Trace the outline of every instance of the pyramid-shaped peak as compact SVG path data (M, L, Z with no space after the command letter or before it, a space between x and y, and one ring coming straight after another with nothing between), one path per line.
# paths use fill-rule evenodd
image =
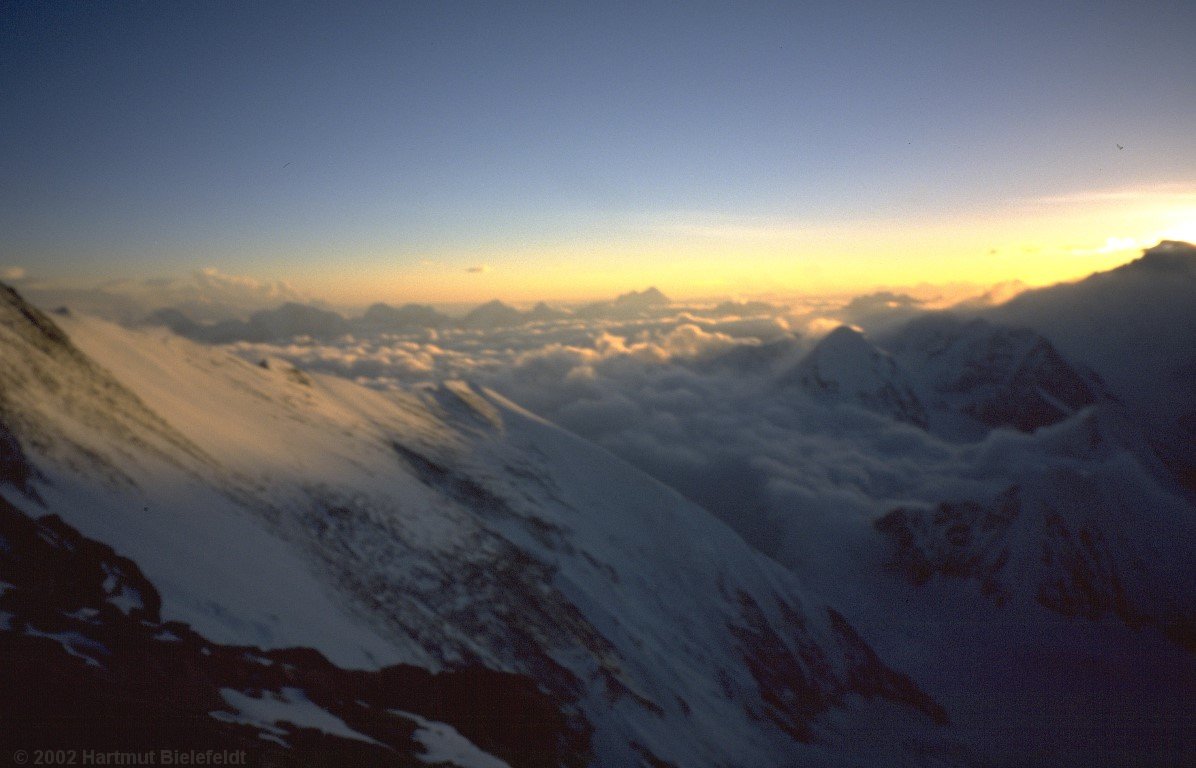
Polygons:
M615 303L622 305L628 305L645 307L666 305L670 303L670 299L657 288L653 286L641 291L632 291L621 295L616 298Z
M871 356L878 351L859 329L846 325L841 325L833 330L818 343L811 352L812 355L824 356L828 354L857 356L862 355Z
M837 328L820 341L781 381L785 384L796 384L813 396L838 398L922 427L926 425L925 411L904 373L889 355L875 347L858 329L845 325Z

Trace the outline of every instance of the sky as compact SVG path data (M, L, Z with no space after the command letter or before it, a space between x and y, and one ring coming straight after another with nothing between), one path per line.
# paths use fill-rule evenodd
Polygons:
M284 281L304 292L338 302L583 300L656 284L672 297L856 290L930 282L1056 282L1122 263L1161 238L1196 240L1196 5L1190 2L982 3L358 3L28 3L0 2L0 275L77 285L213 271L249 280Z

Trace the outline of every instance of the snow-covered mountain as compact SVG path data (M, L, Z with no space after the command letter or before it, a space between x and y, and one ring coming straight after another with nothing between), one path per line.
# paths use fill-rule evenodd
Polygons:
M1064 615L1097 620L1108 615L1136 628L1149 624L1188 650L1196 652L1196 593L1189 580L1193 547L1196 543L1196 520L1164 467L1152 461L1148 445L1118 410L1098 407L1042 431L1019 462L1016 481L985 499L948 499L931 506L897 508L874 523L893 545L890 566L918 585L936 576L972 581L999 606L1016 596Z
M596 302L578 308L577 312L579 316L595 318L630 318L650 316L669 306L671 300L656 287L650 287L641 291L631 291L620 295L613 300Z
M926 426L926 413L900 365L889 355L871 344L858 330L841 325L825 337L790 371L780 378L782 385L795 385L813 397L843 400L919 426Z
M107 753L157 755L160 749L205 753L214 749L244 752L244 765L270 765L294 754L323 765L411 766L412 759L488 768L516 764L548 766L580 764L589 752L585 723L570 722L555 699L542 693L529 677L474 668L436 673L410 665L393 665L377 671L339 669L316 650L297 648L270 650L213 643L184 622L163 620L161 595L134 563L49 514L35 521L0 498L0 532L6 547L0 562L0 647L10 661L0 672L5 694L0 700L5 726L0 741L8 750L50 743L81 761L103 764ZM84 749L100 755L89 760Z
M462 325L469 328L498 328L517 325L524 321L524 314L517 309L498 300L492 300L473 309L461 320Z
M871 518L880 547L864 546L865 557L843 555L840 568L860 574L851 588L859 590L848 614L865 634L954 712L969 744L999 765L1085 766L1186 765L1196 753L1196 713L1191 708L1191 692L1196 689L1196 592L1192 566L1196 548L1196 516L1191 502L1124 407L1108 403L1091 406L1031 434L997 430L962 450L955 480L940 484L937 500L901 504Z
M275 360L259 366L161 331L135 331L68 313L50 319L7 289L0 297L0 449L4 452L2 642L33 666L7 673L10 686L46 679L26 709L10 695L5 714L22 713L28 724L55 707L86 719L106 710L119 725L140 718L185 741L295 751L334 748L377 764L425 762L456 764L735 765L972 764L950 741L948 714L910 679L884 663L838 611L809 596L794 575L757 553L711 515L602 450L527 413L494 393L457 382L417 392L376 392L333 377L305 374ZM110 729L90 729L78 718L68 733L80 743L113 743ZM537 720L510 722L469 702L502 703ZM177 703L163 710L156 703L166 687ZM14 745L36 730L7 735Z
M781 387L795 387L817 400L850 404L951 437L976 437L993 428L1007 427L1027 432L1058 422L1105 397L1099 377L1071 364L1042 336L1030 330L1013 328L980 319L967 320L947 313L931 313L915 319L882 336L879 347L854 328L841 325L817 343L793 368L778 377Z
M1163 241L1129 264L1074 282L1028 291L984 313L988 318L1033 329L1047 338L1068 357L1096 371L1112 393L1149 426L1152 443L1191 490L1196 491L1196 246L1187 242Z
M1002 325L979 319L966 319L944 313L933 313L911 320L881 340L884 345L913 375L917 389L930 410L965 416L983 429L1009 427L1025 432L1053 424L1096 402L1103 394L1100 379L1070 363L1044 336L1029 330ZM946 429L950 429L943 419L937 420Z
M1097 371L1117 397L1145 413L1165 418L1196 410L1196 312L1192 302L1196 291L1196 245L1175 241L1165 241L1145 251L1139 259L1109 271L1094 274L1083 280L1024 292L985 313L996 321L1033 329L1051 340L1063 353Z
M959 477L986 480L962 495L894 508L872 522L892 548L886 566L919 586L936 577L973 582L1000 607L1014 595L1068 616L1115 617L1132 626L1151 625L1187 649L1196 650L1196 589L1191 585L1191 558L1196 552L1196 521L1182 481L1152 438L1151 426L1106 391L1101 377L1071 362L1038 332L947 313L930 313L906 323L882 338L883 351L854 329L841 327L826 337L781 379L817 397L855 404L895 420L915 424L961 446ZM1014 430L1030 435L1016 438L992 430ZM1017 443L1020 456L1006 454Z
M855 433L846 414L827 423L810 416L796 417L806 430L823 432L822 451L845 457L838 486L815 495L802 488L794 508L764 509L768 551L823 594L832 594L868 641L880 648L958 717L957 730L970 746L999 766L1185 765L1196 755L1196 714L1189 705L1196 682L1196 513L1189 477L1175 456L1192 455L1193 441L1176 430L1171 444L1160 439L1158 416L1182 416L1191 405L1182 396L1152 414L1141 397L1119 397L1079 354L1064 353L1042 332L982 318L931 312L879 335L875 343L848 327L834 331L780 378L784 395L798 389L822 404L860 408L892 421L860 421ZM783 467L768 481L789 494L782 482L816 484ZM746 506L743 521L720 509L745 535L762 527ZM1146 357L1141 388L1153 391L1158 368ZM1155 316L1138 322L1137 342L1148 346ZM1088 338L1089 359L1100 360L1102 335ZM1107 365L1134 370L1134 356L1126 350L1124 360ZM910 418L909 402L917 402L922 419ZM1175 342L1173 359L1182 359L1186 347ZM1191 307L1196 284L1184 287ZM1170 345L1175 327L1159 334ZM1174 311L1164 295L1162 314ZM909 423L925 430L914 437Z

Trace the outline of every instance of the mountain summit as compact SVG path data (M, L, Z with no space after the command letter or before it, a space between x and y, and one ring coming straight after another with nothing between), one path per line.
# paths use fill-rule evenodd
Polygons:
M644 309L665 306L670 303L670 299L657 288L653 286L639 292L633 291L619 295L612 303L623 307Z
M1134 269L1146 269L1158 272L1163 272L1196 277L1196 245L1182 241L1164 240L1155 246L1145 250L1140 258L1125 266Z
M815 397L837 399L858 405L921 426L926 426L925 410L908 381L905 373L892 357L874 346L856 329L841 325L825 337L782 379L782 384L794 384Z

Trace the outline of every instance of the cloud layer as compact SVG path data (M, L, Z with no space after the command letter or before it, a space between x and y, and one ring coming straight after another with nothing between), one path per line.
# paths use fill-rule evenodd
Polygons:
M718 514L758 549L817 580L816 562L876 544L871 522L894 508L933 505L947 499L991 500L1032 473L1073 461L1068 448L1060 453L1058 430L1078 429L1073 420L1031 435L992 427L1021 422L993 419L1004 411L989 407L993 397L1031 397L1052 385L1033 376L1077 375L1030 331L1001 331L999 326L951 321L902 327L929 303L903 293L877 293L843 303L795 308L755 303L679 308L650 292L629 294L590 311L527 313L501 327L481 322L415 329L406 333L346 334L333 339L300 338L284 344L239 343L232 347L249 361L278 356L302 368L343 376L377 388L431 386L447 379L466 379L491 388L552 421L599 444ZM925 422L885 411L883 397L865 403L853 393L883 392L887 384L906 380L901 362L876 349L877 368L893 381L824 385L852 396L824 397L802 381L800 362L825 334L841 324L860 327L898 352L903 344L932 345L944 333L960 338L947 356L928 348L907 356L904 363L924 367L927 360L950 360L946 390L935 397L956 403L957 412ZM1043 367L1026 382L959 390L959 377L989 370L1000 379L1004 364L1026 377L1023 352ZM959 396L989 398L970 418ZM473 314L497 317L505 307L486 305ZM1059 405L1064 414L1085 408L1095 400ZM1037 400L1021 404L1035 417L1046 408ZM928 373L910 377L925 389Z

